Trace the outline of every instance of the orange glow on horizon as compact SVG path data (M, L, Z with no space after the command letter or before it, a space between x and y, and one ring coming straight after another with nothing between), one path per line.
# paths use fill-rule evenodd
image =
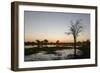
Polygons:
M50 35L42 34L36 34L34 35L30 34L32 35L28 34L26 35L25 36L25 40L24 38L25 42L30 41L30 42L38 40L42 41L46 39L50 42L56 42L58 40L61 42L73 42L73 36L71 35L64 35L66 34L62 35L54 34ZM84 41L89 39L89 35L88 37L85 33L85 35L80 34L80 35L77 39L77 41Z

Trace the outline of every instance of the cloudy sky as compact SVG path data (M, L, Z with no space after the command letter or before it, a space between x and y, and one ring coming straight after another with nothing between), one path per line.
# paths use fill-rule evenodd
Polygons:
M83 27L82 31L83 29L82 33L81 31L79 38L78 36L78 41L83 41L89 39L90 39L90 14L70 13L54 12L49 12L33 11L24 11L24 21L25 25L23 26L25 26L24 31L25 29L25 35L24 33L25 37L24 36L25 40L26 41L30 41L41 40L41 41L45 39L49 40L51 42L56 42L54 41L58 40L62 42L72 42L73 40L72 35L68 35L64 33L66 32L69 32L70 21L73 21L74 22L80 19L82 19L81 23L83 24L81 24Z

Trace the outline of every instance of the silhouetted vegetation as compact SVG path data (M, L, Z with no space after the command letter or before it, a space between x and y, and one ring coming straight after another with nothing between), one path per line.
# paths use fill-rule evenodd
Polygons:
M71 30L66 34L71 34L73 36L74 40L74 55L76 58L76 46L77 38L79 35L79 34L82 30L82 26L79 24L81 24L81 20L77 20L76 22L71 21L71 25L69 30Z
M40 43L41 41L38 40L39 42L35 42L33 41L33 42L25 42L25 45L28 45L29 46L29 45L37 45L36 47L33 46L33 47L30 48L25 48L24 52L25 52L25 55L31 55L31 54L35 54L41 52L41 51L45 51L46 52L46 54L56 54L56 52L55 51L57 51L57 50L63 50L63 49L73 49L73 43L64 43L63 42L61 43L59 42L59 40L56 41L55 43L54 42L51 43L51 42L48 41L48 42L45 40L45 42L44 43L42 42L42 43ZM78 46L78 47L76 47L78 49L82 51L82 55L79 56L79 55L76 55L76 57L75 56L73 57L74 59L90 58L90 41L88 40L87 41L79 42L76 43L76 46ZM73 56L74 54L73 55L72 54L69 54L69 56L68 57L70 57ZM54 45L52 47L50 47L46 45ZM39 46L41 45L42 47ZM44 47L43 45L45 45ZM34 43L33 43L34 42Z
M90 58L90 41L88 40L86 41L84 41L82 45L79 49L83 52L83 56L82 54L81 58Z
M63 59L61 57L61 55L62 57L61 52L59 53L56 52L58 51L59 52L59 51L69 49L74 49L74 52L70 54L69 54L66 56L64 56L64 59L79 59L90 58L90 40L87 40L82 42L77 40L77 39L79 35L82 30L83 27L79 24L81 24L81 20L77 20L76 22L72 22L71 20L71 26L69 28L69 32L65 32L69 35L70 33L73 37L73 42L66 42L68 41L64 42L60 42L59 39L54 42L49 42L48 39L45 39L41 41L37 39L37 40L30 42L29 41L24 43L25 47L24 54L26 56L39 53L42 52L46 54L52 54L58 57L54 58L52 59L54 60L58 60ZM77 50L81 52L79 52L77 54ZM32 47L29 47L30 45ZM27 45L28 47L26 47Z
M53 51L60 50L67 49L71 48L69 49L73 48L69 46L68 48L68 46L64 47L58 47L60 48L56 47L56 44L55 47L46 47L38 48L40 47L29 48L25 48L24 53L25 51L25 55L35 54L40 52L41 51L45 51L49 54L54 54L55 52Z
M46 47L47 47L48 41L46 38L43 42L43 43L45 46Z

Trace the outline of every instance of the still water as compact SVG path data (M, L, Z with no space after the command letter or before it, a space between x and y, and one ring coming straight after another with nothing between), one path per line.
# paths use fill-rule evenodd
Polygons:
M29 46L25 46L25 48L33 48L38 46L36 45L32 46L34 45L27 45ZM74 46L70 46L66 45L68 46L64 45L59 45L59 47L72 47ZM49 47L56 47L56 45L46 45ZM81 46L76 46L77 48Z
M28 55L24 57L24 61L44 61L51 60L55 60L59 59L60 60L64 60L69 59L74 57L74 49L64 49L62 50L57 50L56 51L55 50L56 54L47 54L46 51L41 51L35 54ZM82 55L82 51L81 51L77 49L76 52L77 55Z

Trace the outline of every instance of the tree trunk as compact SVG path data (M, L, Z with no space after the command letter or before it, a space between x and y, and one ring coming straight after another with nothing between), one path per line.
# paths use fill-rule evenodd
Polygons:
M74 57L76 57L76 37L74 37Z

